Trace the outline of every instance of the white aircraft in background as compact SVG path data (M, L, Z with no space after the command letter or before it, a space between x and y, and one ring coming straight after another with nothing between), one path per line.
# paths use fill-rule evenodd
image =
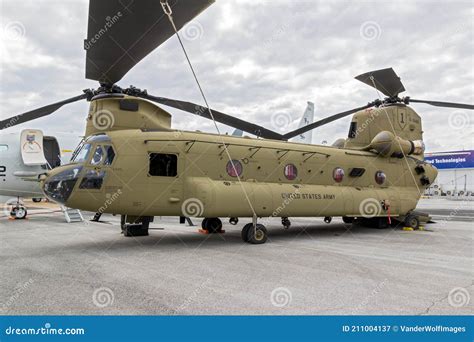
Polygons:
M59 137L51 136L44 136L42 130L32 129L26 129L22 131L8 134L2 133L0 136L0 196L9 198L6 204L12 207L10 213L13 218L22 219L27 216L27 208L20 202L20 198L31 197L37 202L44 196L40 187L39 177L49 170L69 161L75 148L80 142L81 138L65 134L61 136L61 148L58 141Z
M307 106L302 118L301 119L298 128L300 128L310 124L313 123L314 119L314 103L307 101ZM289 140L292 142L296 142L300 143L311 144L312 142L312 130L310 130L306 132L297 136L292 139Z

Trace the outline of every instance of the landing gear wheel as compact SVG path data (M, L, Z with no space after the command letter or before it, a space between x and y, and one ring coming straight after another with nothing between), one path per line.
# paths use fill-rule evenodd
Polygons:
M416 230L419 229L420 223L419 218L414 215L408 215L405 219L405 221L404 222L407 227L410 227Z
M344 223L348 224L352 224L354 221L354 217L351 217L343 216L342 219Z
M241 233L241 237L244 242L248 242L248 233L251 228L253 228L253 224L251 223L249 223L243 226Z
M205 218L202 222L202 228L208 232L210 234L218 233L222 231L222 221L218 218Z
M328 224L331 223L332 219L332 217L324 217L324 222Z
M254 231L253 225L252 223L250 229L248 229L247 234L247 242L253 244L262 244L266 242L267 240L267 232L266 228L262 224L258 224L256 225L256 229Z
M32 198L32 201L36 203L38 203L42 201L42 198Z
M11 216L15 219L25 219L27 215L27 209L23 206L16 206L14 207L13 207L10 213Z

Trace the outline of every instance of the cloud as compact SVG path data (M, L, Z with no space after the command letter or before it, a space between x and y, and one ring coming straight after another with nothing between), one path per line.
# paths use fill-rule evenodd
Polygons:
M474 71L473 64L474 42L472 20L473 6L470 1L438 2L430 1L356 2L340 1L218 1L194 20L203 28L199 35L184 42L202 85L212 107L270 128L272 113L281 112L290 114L295 128L308 100L315 103L315 119L360 106L378 97L376 91L353 79L355 75L371 70L393 66L402 79L409 95L415 98L468 103L474 103ZM2 46L0 101L2 119L29 109L79 94L84 88L97 86L94 82L84 79L84 59L83 40L86 36L88 3L84 0L67 2L52 0L19 2L11 0L3 0L2 5L2 29L10 22L20 22L25 28L23 38L12 42L2 36ZM157 95L203 103L176 38L172 37L139 64L119 83L123 86L135 85ZM446 129L452 109L413 104L423 119L424 137L428 150L473 149L472 124L462 131ZM20 126L42 128L51 133L70 130L82 135L88 104L82 103L65 107L52 116ZM215 132L212 122L167 107L173 115L173 126L177 128ZM350 116L317 129L314 133L314 143L320 143L325 140L331 143L338 137L346 137ZM225 132L234 129L220 125Z

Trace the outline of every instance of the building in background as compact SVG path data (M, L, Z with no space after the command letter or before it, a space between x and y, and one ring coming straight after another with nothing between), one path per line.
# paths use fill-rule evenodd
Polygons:
M457 151L430 153L425 153L425 161L431 164L437 168L439 172L437 179L432 186L428 189L427 194L435 196L474 196L474 150L468 150L466 151Z

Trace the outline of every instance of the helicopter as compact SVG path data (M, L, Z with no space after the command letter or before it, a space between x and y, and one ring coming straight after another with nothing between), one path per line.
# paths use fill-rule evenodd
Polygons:
M86 78L99 81L100 87L95 90L87 89L80 95L0 121L0 130L48 115L67 104L81 100L91 102L86 121L85 138L75 151L69 164L60 166L39 177L45 194L50 199L72 208L120 215L122 232L126 236L145 236L155 216L203 217L202 229L209 233L222 233L222 218L229 218L230 224L237 224L240 218L253 218L241 229L242 240L252 244L264 244L269 237L263 219L270 217L280 217L284 227L290 227L290 217L323 217L328 224L333 217L342 217L345 223L358 223L384 228L398 221L417 229L421 219L414 209L422 194L436 179L437 169L425 161L421 118L409 104L422 103L441 107L474 109L470 104L422 100L399 96L406 89L392 67L360 74L356 79L376 89L385 96L359 107L332 115L284 134L210 108L207 104L203 106L190 102L156 96L135 87L122 88L116 83L143 58L173 35L179 36L178 30L208 7L214 1L198 0L182 2L146 0L130 3L126 9L120 0L90 0L88 31L86 42ZM178 109L253 134L255 138L176 130L171 127L171 115L161 105ZM331 146L296 143L288 140L329 123L353 114L347 138L339 139ZM97 18L108 18L107 31Z

